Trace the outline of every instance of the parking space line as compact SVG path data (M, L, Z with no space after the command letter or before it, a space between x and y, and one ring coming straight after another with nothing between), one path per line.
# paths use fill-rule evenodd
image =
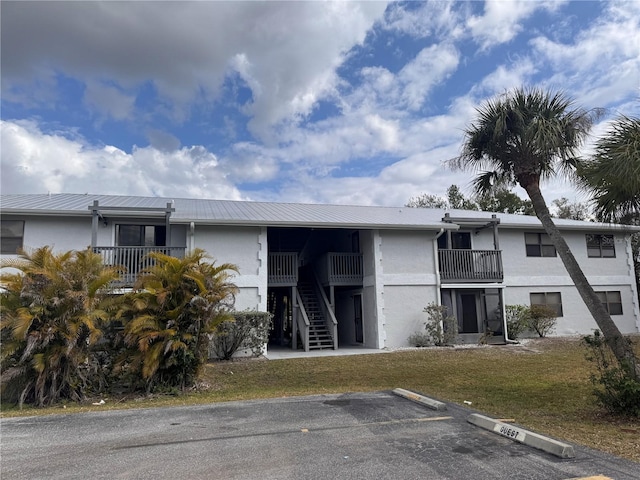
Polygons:
M614 480L611 478L606 476L600 475L595 475L597 476L579 477L574 477L566 479L564 480Z

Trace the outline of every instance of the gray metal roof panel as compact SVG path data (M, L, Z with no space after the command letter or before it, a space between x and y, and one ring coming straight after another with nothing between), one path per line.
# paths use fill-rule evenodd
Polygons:
M490 217L491 212L394 207L282 203L174 198L79 194L9 194L0 196L0 209L5 213L16 213L32 215L90 215L89 207L96 200L103 206L139 208L165 208L170 201L175 209L171 220L181 223L194 222L202 224L227 224L273 226L277 225L319 227L391 228L414 229L457 228L442 221L445 212L449 212L452 217L459 217L485 219ZM561 229L596 230L625 230L640 231L639 227L634 227L559 219L553 219ZM501 228L542 228L538 219L533 216L497 213Z

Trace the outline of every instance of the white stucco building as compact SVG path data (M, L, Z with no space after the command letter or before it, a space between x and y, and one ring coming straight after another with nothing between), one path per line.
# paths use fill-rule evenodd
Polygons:
M256 309L275 313L271 343L306 349L359 345L379 349L406 346L409 335L422 330L426 319L423 309L430 301L446 305L458 321L461 341L476 342L488 330L496 341L504 341L504 305L546 303L559 313L555 335L586 334L597 328L537 218L528 216L453 210L245 202L193 199L71 194L23 195L1 195L2 256L13 255L20 246L28 249L50 244L56 252L91 247L108 263L126 266L120 287L130 287L139 271L148 264L145 254L157 249L179 257L193 248L203 248L220 263L236 263L240 273L233 279L239 288L236 309ZM640 332L640 316L630 241L633 227L567 220L556 221L585 274L623 333Z

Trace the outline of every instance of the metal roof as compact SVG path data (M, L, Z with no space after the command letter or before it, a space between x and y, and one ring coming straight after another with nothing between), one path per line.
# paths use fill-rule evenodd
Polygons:
M72 216L90 216L90 207L96 199L101 207L131 207L133 215L136 208L153 208L164 209L170 202L175 209L171 216L172 223L187 223L227 225L267 226L290 226L329 228L429 229L457 229L458 225L442 222L445 212L449 212L452 217L478 218L479 223L493 215L487 212L418 208L286 203L150 197L80 194L7 194L0 196L0 211L6 214ZM565 229L592 230L621 230L640 231L637 227L558 219L553 219L559 227ZM531 216L496 213L502 228L542 228L538 218ZM137 216L151 216L148 211Z

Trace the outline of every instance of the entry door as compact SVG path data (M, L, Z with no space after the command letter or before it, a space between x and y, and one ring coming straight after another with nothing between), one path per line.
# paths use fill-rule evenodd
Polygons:
M459 333L479 333L478 308L477 309L479 296L477 292L459 292L459 305L461 308L461 312L459 312L459 318L461 317L461 326L459 323Z
M362 303L362 295L353 295L354 305L354 311L355 333L355 339L356 343L363 343L363 326Z

